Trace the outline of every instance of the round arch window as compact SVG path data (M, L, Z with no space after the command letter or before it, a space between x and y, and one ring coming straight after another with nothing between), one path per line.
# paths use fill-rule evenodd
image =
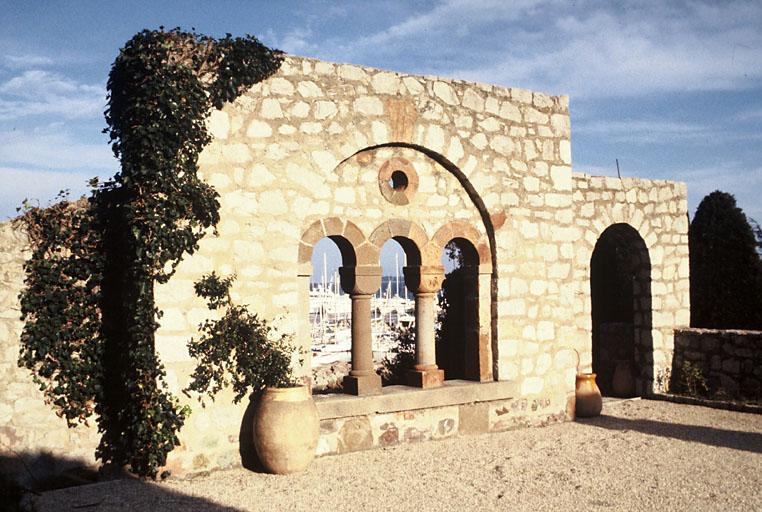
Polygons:
M394 204L401 205L406 205L410 203L414 195L417 190L419 181L418 176L410 162L402 157L391 157L383 163L379 171L379 185L381 193L386 200Z

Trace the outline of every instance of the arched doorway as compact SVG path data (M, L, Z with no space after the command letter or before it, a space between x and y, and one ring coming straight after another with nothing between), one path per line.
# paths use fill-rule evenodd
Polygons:
M593 371L598 375L597 381L603 395L631 396L639 395L651 390L653 379L653 343L652 336L651 263L645 242L635 229L626 224L614 224L606 229L598 239L591 258L592 354Z
M479 380L478 342L479 338L478 309L478 275L479 255L472 243L463 238L453 238L444 248L441 259L446 272L439 300L440 308L438 318L437 347L437 365L444 370L446 379L462 379Z

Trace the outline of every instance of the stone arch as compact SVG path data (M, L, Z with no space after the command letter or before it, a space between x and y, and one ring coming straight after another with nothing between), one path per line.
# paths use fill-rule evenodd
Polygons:
M490 214L483 200L476 189L462 170L445 156L422 145L399 141L397 142L387 142L363 148L346 157L339 165L350 158L363 152L388 147L409 148L420 152L433 160L454 176L463 188L481 218L487 238L485 247L482 243L476 246L480 255L480 260L483 258L489 262L489 300L485 301L489 306L490 329L489 340L491 347L491 375L495 377L498 375L498 321L497 300L498 294L497 251L494 225ZM430 244L423 250L422 260L439 263L439 252L434 251L436 246ZM487 264L483 268L488 268Z
M592 368L599 376L599 386L604 394L633 395L651 391L654 376L652 303L651 290L651 260L646 242L637 230L629 224L621 222L609 225L599 236L591 252L589 264Z
M342 265L347 268L354 269L360 256L367 257L368 252L373 250L360 228L351 221L337 217L329 217L312 222L303 232L299 242L297 274L297 284L300 291L295 309L298 320L296 331L296 343L302 354L301 377L307 381L311 380L310 370L312 366L311 355L311 327L309 321L309 297L310 279L313 273L311 258L315 244L326 237L332 240L338 247L342 258Z
M491 259L488 243L482 234L468 223L461 221L452 221L439 228L430 241L427 253L437 254L440 258L448 243L455 241L464 255L463 267L454 278L460 282L461 287L454 283L448 283L447 277L442 287L446 294L462 287L463 297L454 297L463 311L462 326L463 332L458 336L457 347L442 347L442 360L445 373L455 365L455 377L471 380L486 381L492 380L491 321L490 313ZM438 342L442 345L449 344L444 338ZM463 360L454 364L459 357Z
M369 244L374 248L374 253L378 255L372 260L361 260L360 264L375 265L379 265L379 257L381 249L386 242L390 239L397 241L402 247L408 259L408 265L421 265L425 261L427 256L423 251L427 247L429 240L424 230L414 222L402 219L391 219L384 222L373 230L368 239Z
M478 256L478 264L490 266L491 260L491 255L489 249L489 243L474 227L467 223L462 221L452 221L439 228L430 241L439 255L447 244L453 239L460 238L467 240L472 245Z
M366 238L358 226L353 222L336 217L331 217L314 221L302 234L299 245L298 264L310 264L314 245L320 240L327 237L334 241L338 246L342 256L342 261L345 266L356 266L358 259L358 252L362 249L364 257L368 249L365 242Z

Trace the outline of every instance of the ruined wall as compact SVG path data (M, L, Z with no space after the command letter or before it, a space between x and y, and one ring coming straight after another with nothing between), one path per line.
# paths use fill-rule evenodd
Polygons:
M681 374L685 361L698 371L708 387L707 392L730 398L741 398L759 401L762 397L762 332L755 331L701 329L680 329L675 331L673 370L673 384L679 385L680 380L685 377Z
M349 237L363 262L378 265L378 251L388 236L402 235L415 241L426 264L438 263L447 233L468 238L480 250L480 331L489 351L488 378L514 382L514 396L551 400L564 413L568 395L573 392L574 356L567 346L577 330L571 321L574 296L570 273L574 254L570 136L567 98L435 77L427 78L289 56L278 73L212 115L207 123L214 139L200 156L200 173L221 193L221 221L217 233L202 240L198 254L182 263L170 284L157 289L158 306L165 311L156 344L167 364L171 384L180 390L188 378L184 340L195 334L197 324L210 314L193 294L192 281L210 271L238 274L233 297L293 334L303 347L309 342L308 285L312 245L325 234ZM407 204L395 204L384 197L379 177L385 163L397 158L409 162L418 178L417 189ZM238 433L238 425L219 426L218 414L193 416L181 436L185 443L196 429L195 421L213 422L212 427L231 436Z
M27 235L13 222L0 223L0 475L13 474L21 476L21 482L31 487L29 470L38 478L42 479L51 473L57 473L69 467L94 463L94 452L98 442L95 429L80 428L68 429L65 420L56 416L44 401L42 393L32 380L32 374L24 368L18 368L19 339L23 326L20 317L19 293L22 289L24 278L23 263L29 255Z
M637 393L647 393L653 390L664 390L668 384L674 345L673 329L677 326L688 326L690 321L688 239L687 190L685 184L676 182L607 177L596 177L574 172L574 216L577 242L575 246L574 265L575 298L574 317L577 330L576 339L581 356L581 366L589 370L592 363L591 339L592 335L591 309L590 268L593 251L599 238L608 227L623 224L635 229L647 252L646 256L650 264L650 294L640 299L650 301L651 310L635 321L651 325L634 343L648 346L650 354L644 353L646 367Z
M653 264L653 338L655 366L670 364L673 326L688 324L687 226L684 184L572 176L568 99L522 90L430 77L421 77L289 56L276 74L209 116L208 127L214 139L199 156L200 175L220 192L221 224L201 241L198 252L181 263L172 281L156 288L157 306L164 311L156 341L171 392L180 395L194 366L185 346L203 320L214 316L194 294L193 282L208 272L239 276L232 291L235 302L245 303L306 349L309 343L308 296L312 248L323 236L340 236L352 246L359 265L377 265L380 248L389 237L404 237L419 249L422 265L438 265L443 246L453 237L467 238L478 251L480 381L497 380L501 391L480 414L481 432L571 417L576 359L572 348L582 353L582 367L590 364L590 312L589 263L598 236L612 223L629 222L645 241ZM3 362L21 383L17 395L30 401L18 410L31 411L34 421L15 415L10 397L0 402L0 413L12 419L23 446L36 447L57 444L59 452L93 455L92 430L68 431L33 392L31 377L15 369L20 323L12 306L21 284L21 252L8 244L2 269L10 283L2 306ZM169 467L176 472L198 471L238 464L249 443L250 404L232 405L232 393L224 392L204 409L192 398L180 397L194 410L180 434L182 445L170 455ZM455 422L447 428L469 431L472 414L451 408L409 416L439 422L442 410ZM366 413L332 415L324 413L325 443L350 419ZM411 181L402 196L387 185L388 171L403 168ZM388 409L383 424L406 421L403 409ZM371 446L379 446L381 430L370 430ZM303 373L310 371L307 353Z

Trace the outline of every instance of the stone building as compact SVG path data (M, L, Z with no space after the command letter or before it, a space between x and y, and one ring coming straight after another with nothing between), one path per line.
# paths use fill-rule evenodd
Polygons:
M342 254L341 285L352 298L352 370L344 385L349 393L317 397L321 420L320 455L475 432L494 431L573 418L574 377L577 370L598 370L602 390L609 393L616 360L630 365L637 394L663 388L672 362L674 328L689 324L688 227L686 188L683 183L593 176L572 171L568 97L433 77L423 77L289 56L277 73L211 115L207 123L213 138L199 159L201 174L221 195L221 223L201 241L199 251L181 263L173 280L156 288L157 306L164 311L156 342L174 394L186 385L193 365L185 345L210 312L194 293L193 282L209 271L237 275L233 299L248 304L307 350L300 373L310 376L308 298L313 246L326 236L335 242ZM1 226L0 361L0 444L28 454L43 450L91 461L97 436L93 429L71 430L44 405L28 373L16 367L20 329L17 296L22 285L25 236L8 224ZM406 280L416 302L416 366L411 369L410 386L382 387L372 365L369 297L380 287L380 249L389 238L398 241L407 255ZM245 405L234 406L228 393L203 410L189 398L193 412L180 434L182 445L170 455L169 467L179 472L197 471L240 463L246 442ZM470 281L468 307L461 344L464 378L453 380L435 361L433 301L443 279L442 250L453 239L462 250Z

